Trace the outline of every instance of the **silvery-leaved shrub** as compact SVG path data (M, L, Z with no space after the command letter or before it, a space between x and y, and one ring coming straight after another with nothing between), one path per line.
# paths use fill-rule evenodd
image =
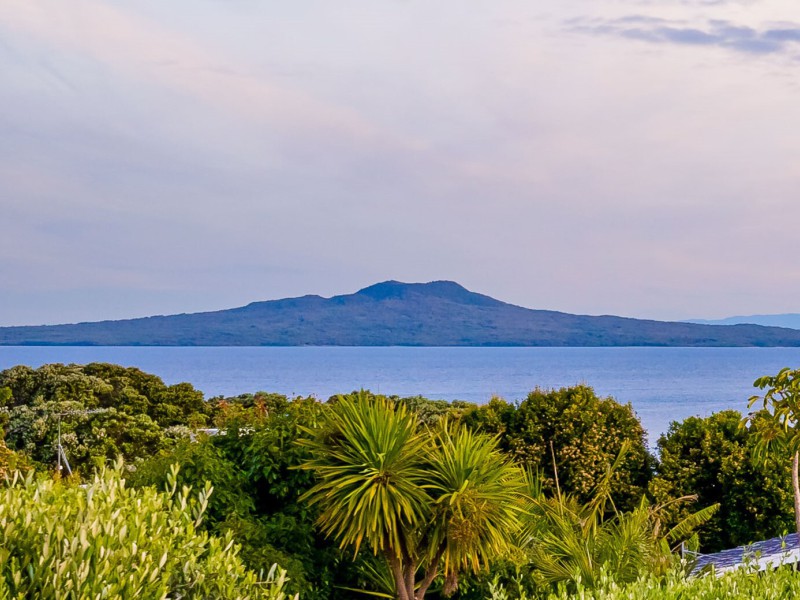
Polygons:
M188 488L177 489L175 469L171 475L169 489L163 493L151 488L126 488L119 466L101 471L86 485L14 473L0 491L0 600L35 598L46 600L118 599L123 598L150 599L290 600L284 592L285 572L274 566L261 576L243 566L231 536L215 537L199 529L212 489L208 486L194 495Z

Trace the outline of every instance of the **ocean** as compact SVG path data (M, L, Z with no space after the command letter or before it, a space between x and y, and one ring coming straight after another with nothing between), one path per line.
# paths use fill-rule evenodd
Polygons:
M800 348L579 348L303 347L0 347L0 370L20 364L36 367L48 363L83 363L99 361L137 367L161 377L167 383L189 382L209 397L259 391L277 392L289 395L313 395L321 399L362 388L385 394L422 395L430 398L484 403L496 395L513 402L523 399L534 387L551 388L583 383L592 386L598 394L631 404L648 432L651 445L672 421L732 408L746 413L748 397L758 392L751 384L760 375L777 373L782 367L800 368Z

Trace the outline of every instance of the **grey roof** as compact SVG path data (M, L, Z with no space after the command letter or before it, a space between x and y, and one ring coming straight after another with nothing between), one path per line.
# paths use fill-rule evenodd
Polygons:
M759 570L776 567L782 564L791 564L800 562L800 543L797 533L762 541L712 554L698 555L692 573L696 574L708 567L713 566L715 573L723 573L744 566L750 566Z

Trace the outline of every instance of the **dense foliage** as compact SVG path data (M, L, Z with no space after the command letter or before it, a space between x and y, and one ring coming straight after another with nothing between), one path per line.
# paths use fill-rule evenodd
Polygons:
M673 573L675 543L698 531L701 551L712 551L778 535L792 528L792 498L789 453L794 447L781 420L782 403L769 403L772 412L754 411L743 426L741 414L733 410L676 423L658 441L656 458L647 449L644 430L630 406L597 396L589 386L533 391L519 404L496 398L484 406L415 397L386 397L360 392L323 401L262 393L207 400L189 384L170 385L137 369L97 363L14 368L0 372L0 419L6 442L0 444L0 478L19 470L36 473L14 493L37 486L46 503L72 502L84 507L80 489L67 481L34 479L54 472L58 434L78 480L145 503L143 513L176 514L175 502L182 505L194 535L208 541L203 553L185 557L185 565L201 565L221 543L219 559L247 581L249 570L267 572L275 562L286 569L285 593L299 593L304 600L341 600L364 596L361 590L409 599L454 594L462 600L537 597L573 592L584 598L673 598L673 590L696 590ZM765 584L755 577L736 585L767 595L792 583L789 579ZM120 458L124 463L124 487L117 472L94 480L92 474ZM0 552L0 568L15 574L23 564ZM193 500L178 488L203 490L209 481L215 493ZM776 377L762 380L766 390L784 390ZM175 581L174 576L148 571L155 582ZM523 490L520 466L536 484ZM82 529L58 529L62 542ZM16 592L0 588L0 600ZM80 526L85 515L69 512ZM203 504L203 519L191 512ZM210 597L227 597L224 592L205 592ZM714 597L699 587L698 597ZM495 577L503 586L489 587Z
M187 487L180 490L172 477L168 492L158 492L151 488L137 490L127 487L118 469L99 473L86 486L30 475L25 479L13 478L0 493L0 598L39 598L53 600L80 598L215 599L244 600L248 599L285 600L283 589L285 575L275 569L260 576L245 567L239 558L231 536L213 537L199 530L212 488L208 486L194 496Z
M688 515L672 527L665 526L665 509L670 505L652 504L644 496L634 509L624 512L617 510L611 499L611 483L614 470L624 457L623 452L594 491L589 503L581 503L574 497L558 493L552 497L545 496L535 485L530 494L529 507L526 513L524 542L521 547L526 551L531 583L544 590L561 584L566 590L581 583L593 587L599 583L605 573L613 573L617 582L630 582L647 574L664 575L675 565L677 547L687 542L695 550L697 545L695 530L713 516L719 505L713 505Z
M705 418L691 417L680 423L672 423L667 433L659 437L658 448L660 458L657 476L650 482L650 492L657 501L664 502L685 495L697 495L696 505L674 505L667 508L669 522L675 522L686 515L697 506L703 507L719 503L719 512L702 528L701 549L706 552L713 552L776 536L792 529L792 499L789 487L789 462L755 460L753 454L754 440L740 425L742 414L728 409Z
M457 589L459 575L465 571L476 571L509 552L519 524L523 478L521 470L497 450L497 440L443 420L433 427L422 427L419 418L402 403L364 393L340 397L326 414L317 434L303 443L311 452L311 459L302 466L316 475L317 483L303 496L320 509L318 522L323 532L338 540L342 548L365 549L384 559L393 581L393 592L399 600L421 600L439 573L444 577L443 593L450 597Z
M790 567L784 567L777 570L759 573L744 569L716 577L712 576L685 578L680 570L672 571L664 578L653 575L646 575L631 583L620 583L608 572L596 586L588 586L582 583L574 590L564 586L558 591L546 596L546 600L719 600L724 599L737 600L783 600L800 596L800 573ZM528 594L514 582L507 585L494 585L487 600L534 600L534 596Z
M120 456L130 460L151 456L169 444L172 438L189 435L188 427L201 426L209 422L213 407L204 401L202 393L185 383L168 386L159 378L136 369L107 364L95 363L83 366L55 364L45 365L37 369L19 366L0 372L0 402L6 443L10 449L22 451L36 465L43 468L55 462L59 423L62 442L74 471L88 476L95 469Z
M647 450L645 432L630 405L621 405L612 398L599 398L591 387L580 385L556 390L534 390L518 405L496 398L485 405L466 412L463 420L468 426L499 436L501 448L522 464L542 474L545 491L556 492L554 464L558 466L558 478L562 490L575 495L580 501L587 501L608 467L618 456L625 443L629 449L614 475L612 498L617 506L631 508L637 504L645 490L652 473L653 459Z
M257 394L228 399L215 399L215 423L223 433L212 437L202 435L193 441L185 440L142 463L128 477L134 486L165 486L172 464L180 465L178 480L181 485L198 486L209 480L216 490L209 503L206 526L217 534L230 533L241 546L241 557L251 568L260 569L276 562L286 569L290 578L289 589L302 592L303 600L319 600L351 597L342 587L358 585L358 563L351 554L343 554L314 527L317 512L298 499L313 483L313 474L297 469L308 457L308 451L296 443L319 418L324 406L313 399L303 398L288 399L276 394Z
M755 442L753 453L760 460L776 459L791 462L791 482L793 493L793 510L795 518L795 531L800 537L800 369L793 370L788 367L780 370L776 375L762 376L754 382L754 386L765 391L763 396L755 395L750 398L749 406L760 405L761 408L749 414L742 424L749 427L750 436Z

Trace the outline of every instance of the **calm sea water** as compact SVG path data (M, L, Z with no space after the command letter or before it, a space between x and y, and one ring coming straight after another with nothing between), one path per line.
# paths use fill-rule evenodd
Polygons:
M50 362L79 363L102 361L137 367L160 376L168 383L189 381L208 396L231 395L262 390L289 394L314 395L321 398L362 388L386 394L421 395L436 399L459 399L483 404L494 394L509 400L521 400L533 387L557 387L586 382L602 395L610 395L622 402L630 402L650 434L651 444L671 421L731 408L746 411L747 400L755 391L751 384L758 376L775 373L784 366L800 367L800 348L497 348L247 347L243 348L195 347L0 347L0 370L19 364L38 366Z

